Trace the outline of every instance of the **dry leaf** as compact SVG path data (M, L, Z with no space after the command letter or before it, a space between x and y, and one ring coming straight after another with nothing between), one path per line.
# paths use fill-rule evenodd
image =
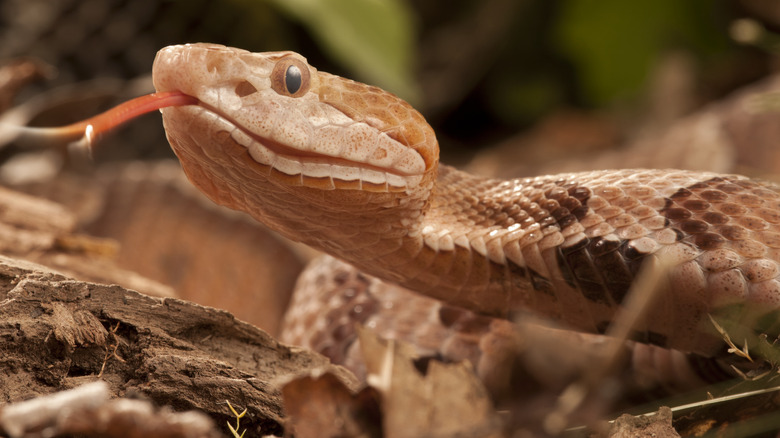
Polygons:
M382 394L382 412L384 436L388 438L397 437L430 437L434 436L501 437L501 424L486 390L469 363L444 364L437 361L431 361L424 376L415 366L409 347L397 342L381 340L366 329L360 328L358 333L368 373L368 383Z
M318 377L307 376L296 379L283 387L282 392L286 419L285 431L288 436L293 435L297 438L319 437L381 437L381 421L379 413L379 394L371 388L366 388L354 394L334 375L327 373Z

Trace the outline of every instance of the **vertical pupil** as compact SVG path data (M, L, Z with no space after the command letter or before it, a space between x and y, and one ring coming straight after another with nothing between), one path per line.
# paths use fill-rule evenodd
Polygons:
M294 65L290 65L287 69L285 75L285 83L287 90L290 94L294 94L300 89L302 81L302 77L300 69Z

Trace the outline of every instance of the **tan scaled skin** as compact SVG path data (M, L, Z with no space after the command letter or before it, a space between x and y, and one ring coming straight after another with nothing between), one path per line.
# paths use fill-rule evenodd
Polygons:
M157 92L179 91L198 99L199 104L162 109L167 136L190 180L216 203L246 212L287 237L342 258L366 272L446 302L489 315L508 316L516 310L532 310L584 331L603 332L614 318L640 267L655 267L661 257L672 266L645 317L635 327L638 340L708 355L723 351L723 342L707 316L713 314L749 331L777 331L777 310L780 306L780 195L776 186L750 181L743 177L673 170L635 170L599 171L503 181L477 177L438 163L438 146L434 133L422 116L402 100L380 89L314 70L301 56L290 52L256 53L206 43L162 48L152 71Z

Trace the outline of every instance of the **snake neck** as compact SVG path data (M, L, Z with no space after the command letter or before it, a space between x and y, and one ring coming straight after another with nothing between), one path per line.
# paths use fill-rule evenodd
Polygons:
M527 246L536 250L538 245L530 245L529 237L536 241L550 231L543 228L552 226L560 231L559 222L551 216L550 210L555 210L555 206L547 202L548 196L560 199L563 192L570 201L562 201L573 210L583 205L568 194L567 187L556 190L538 188L532 180L498 180L473 175L439 163L436 182L420 213L399 218L399 224L407 229L406 233L394 240L375 245L362 254L339 254L345 259L369 273L457 306L475 309L487 314L507 316L511 311L529 307L529 298L535 295L533 283L528 281L528 270L521 252ZM539 256L536 260L541 269L548 263ZM560 241L549 241L550 246Z
M375 193L373 200L382 200L382 205L375 208L360 208L350 211L349 206L356 203L340 203L336 210L319 216L319 225L330 221L331 228L290 236L291 227L285 226L282 233L350 262L365 272L459 306L479 309L484 313L505 316L512 310L527 307L527 298L533 294L533 286L520 253L529 237L537 241L552 229L560 231L560 225L570 223L571 213L563 214L555 209L564 203L566 213L583 205L564 187L550 188L550 181L519 180L503 181L473 175L439 163L436 179L429 188L418 188L388 202ZM333 207L332 199L317 207L326 210ZM560 243L558 232L554 240L547 239L550 246ZM548 261L539 259L538 264L545 267ZM293 229L300 230L303 225L295 225ZM552 211L559 215L559 220L554 218ZM368 205L367 199L357 204Z

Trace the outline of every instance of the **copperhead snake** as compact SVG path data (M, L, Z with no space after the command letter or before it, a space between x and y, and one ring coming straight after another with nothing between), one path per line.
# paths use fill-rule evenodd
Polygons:
M484 315L509 318L521 311L530 311L582 332L604 333L619 312L640 270L655 270L663 278L643 318L634 325L634 340L710 357L725 353L724 337L714 328L711 316L738 338L751 334L778 335L780 325L780 187L736 175L666 169L607 170L500 181L473 175L439 163L436 135L420 113L399 98L381 89L316 70L294 52L255 53L208 43L166 47L159 52L153 66L154 85L159 94L185 96L161 110L167 137L190 181L215 203L246 212L282 235L342 259L366 273L452 305Z

